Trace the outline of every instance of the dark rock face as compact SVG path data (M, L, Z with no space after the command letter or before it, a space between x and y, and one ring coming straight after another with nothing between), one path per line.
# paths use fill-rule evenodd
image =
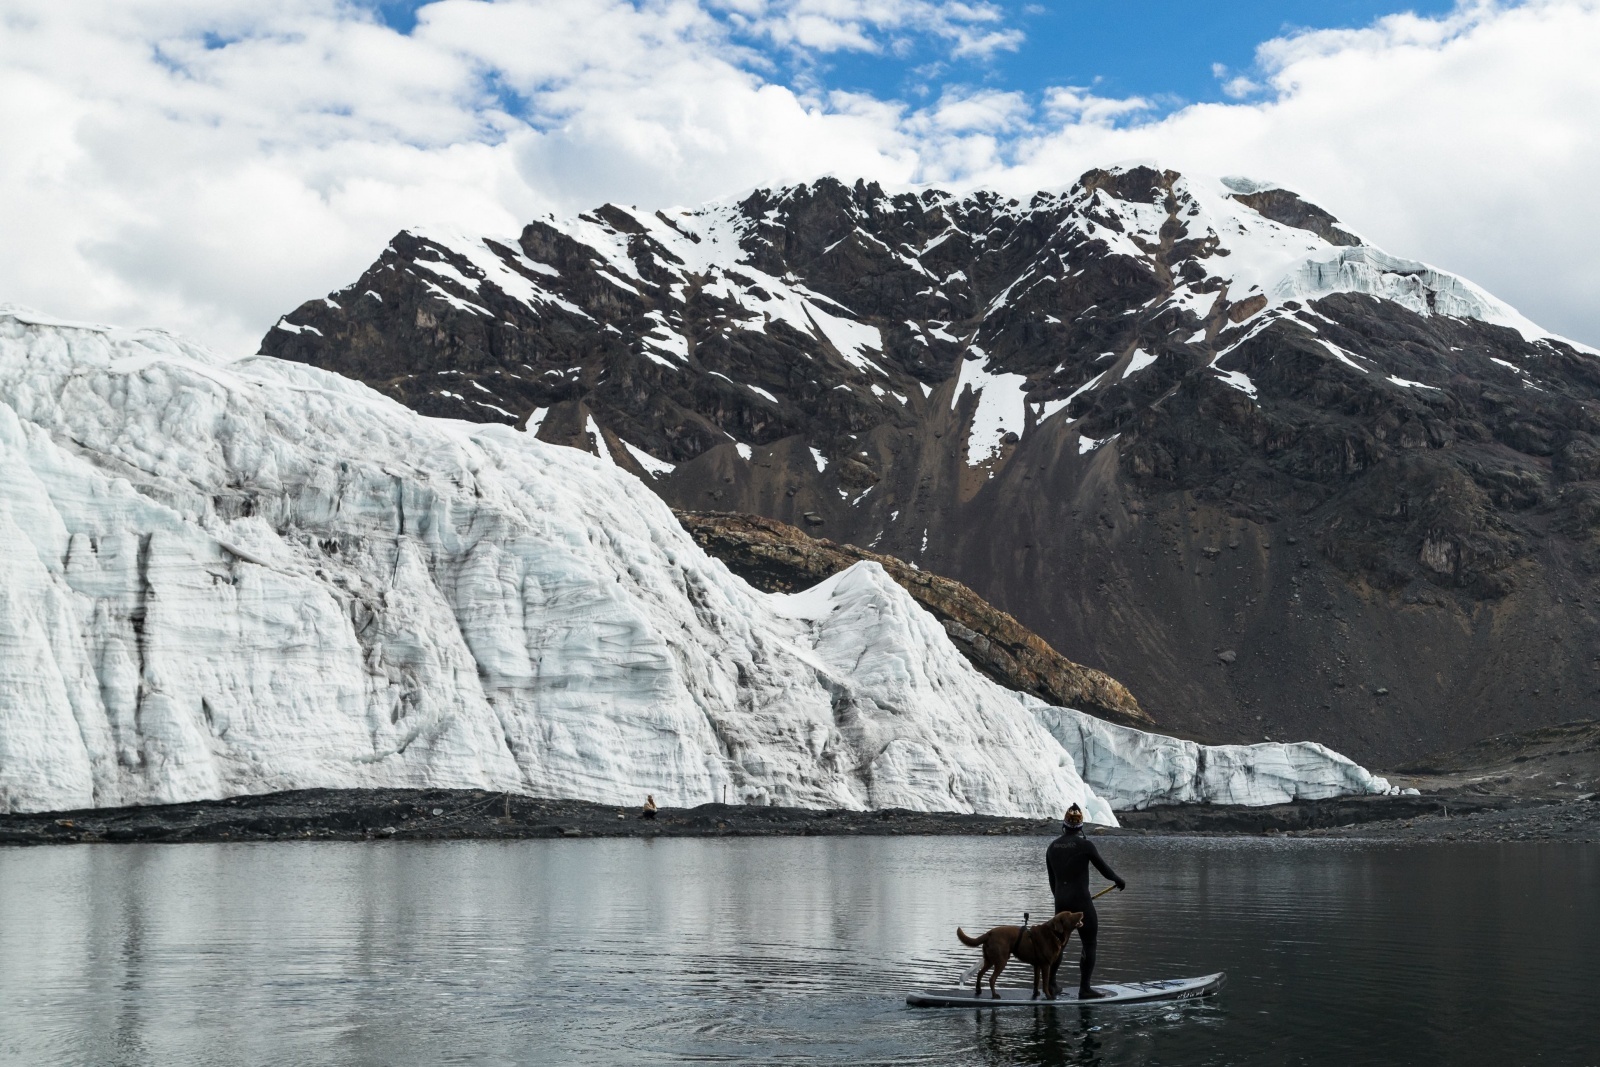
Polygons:
M1316 234L1332 245L1357 246L1361 244L1360 239L1337 227L1338 219L1319 207L1304 201L1296 194L1288 190L1274 188L1257 191L1236 193L1234 198L1250 207L1264 217L1287 226L1307 230Z
M1495 733L1588 715L1600 684L1600 358L1537 331L1464 281L1360 244L1327 214L1284 190L1194 185L1168 170L1089 171L1072 190L1020 202L989 194L885 194L876 185L825 180L672 216L610 205L575 220L532 222L517 239L472 242L401 233L355 285L293 311L263 339L263 351L352 375L427 414L524 424L541 438L609 455L678 508L769 516L844 545L881 551L961 582L1068 656L1123 680L1162 727L1212 741L1313 738L1363 760L1390 763Z
M678 520L703 548L755 587L768 592L793 592L806 589L860 561L875 561L941 623L954 644L979 671L1008 688L1029 693L1053 705L1072 707L1124 725L1150 730L1156 726L1125 687L1111 677L1067 660L1039 637L959 583L919 570L896 558L810 536L788 524L756 516L677 511Z

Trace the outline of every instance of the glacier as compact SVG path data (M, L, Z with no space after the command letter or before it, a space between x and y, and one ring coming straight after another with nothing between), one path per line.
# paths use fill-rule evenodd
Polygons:
M1114 811L1177 799L1256 803L1390 789L1388 782L1318 745L1205 746L1120 727L1004 689L970 667L935 621L874 563L860 563L802 594L759 594L698 548L655 494L612 462L502 426L425 418L348 378L267 356L224 359L164 332L68 323L0 306L0 812L189 801L304 787L429 786L477 788L630 804L650 793L669 806L711 801L1050 816L1077 801L1095 822L1115 823Z

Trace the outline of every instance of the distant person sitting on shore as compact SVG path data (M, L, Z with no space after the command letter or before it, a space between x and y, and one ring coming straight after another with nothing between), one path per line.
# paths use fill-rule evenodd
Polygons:
M656 818L658 807L652 795L647 795L641 814L641 818L652 820Z

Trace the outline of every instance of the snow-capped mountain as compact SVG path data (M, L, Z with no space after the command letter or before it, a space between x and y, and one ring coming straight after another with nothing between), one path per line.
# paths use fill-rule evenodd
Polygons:
M1508 728L1582 716L1591 705L1600 621L1588 608L1600 595L1600 367L1595 352L1547 333L1467 280L1371 246L1339 220L1287 190L1235 178L1211 180L1137 167L1089 172L1069 188L1017 199L824 180L684 211L605 206L572 219L542 219L502 238L402 232L356 283L288 313L263 339L263 352L347 373L425 413L524 426L543 439L607 454L678 508L760 514L910 561L965 583L1072 658L1121 679L1159 723L1195 735L1238 740L1306 734L1369 758L1393 759Z
M14 308L0 310L0 812L169 802L309 786L445 785L634 803L648 791L674 805L728 797L751 803L1050 814L1077 800L1096 817L1165 798L1267 801L1388 789L1388 784L1319 745L1265 745L1200 754L1193 744L1111 725L1001 688L971 668L936 621L873 563L863 562L798 595L759 594L702 551L658 498L615 464L505 426L426 418L348 378L267 356L225 361L163 333L58 323Z

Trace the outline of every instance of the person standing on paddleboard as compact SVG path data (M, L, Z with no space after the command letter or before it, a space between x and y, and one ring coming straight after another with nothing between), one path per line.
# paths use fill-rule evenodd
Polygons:
M1063 833L1048 846L1046 858L1047 870L1056 912L1071 911L1083 913L1083 924L1078 931L1082 945L1079 1000L1097 999L1106 995L1091 988L1090 981L1096 960L1098 918L1089 888L1089 868L1091 864L1120 891L1126 888L1126 882L1105 863L1096 846L1083 831L1083 811L1075 802L1066 811ZM1049 983L1052 990L1056 987L1055 974L1061 963L1059 957L1052 968Z

